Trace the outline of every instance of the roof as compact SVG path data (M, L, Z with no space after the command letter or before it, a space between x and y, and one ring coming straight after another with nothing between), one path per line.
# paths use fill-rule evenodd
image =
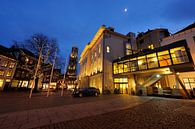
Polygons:
M153 32L158 31L168 31L168 29L162 28L156 28L158 29L154 29L152 30L148 29L148 31L139 33L137 36L137 40L139 38L141 38Z
M15 58L11 53L10 49L4 46L0 45L0 55L2 55L10 58L15 59Z
M175 33L176 34L183 32L190 29L195 28L195 22L189 25L183 29Z

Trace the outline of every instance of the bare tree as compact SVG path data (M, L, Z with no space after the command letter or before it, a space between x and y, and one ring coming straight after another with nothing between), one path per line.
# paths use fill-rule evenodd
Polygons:
M33 53L33 54L38 55L39 55L41 51L42 53L41 52L42 56L42 60L44 63L53 62L51 61L55 58L54 57L56 50L59 51L57 41L54 39L50 39L46 36L42 34L34 34L30 39L26 40L24 44L25 44L26 47L24 47Z

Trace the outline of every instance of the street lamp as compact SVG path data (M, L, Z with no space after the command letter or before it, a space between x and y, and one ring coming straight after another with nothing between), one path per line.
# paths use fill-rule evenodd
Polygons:
M32 94L34 87L34 85L37 74L40 64L42 55L42 52L44 44L43 43L40 49L38 61L35 72L32 83L31 84L31 88L29 98L33 97L32 96Z

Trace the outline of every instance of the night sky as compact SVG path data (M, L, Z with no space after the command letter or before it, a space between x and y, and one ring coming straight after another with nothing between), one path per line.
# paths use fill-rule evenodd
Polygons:
M114 27L116 31L126 34L131 31L137 33L137 32L146 31L149 29L160 28L168 28L171 33L175 32L194 22L195 20L195 0L0 0L0 43L8 47L12 45L13 40L19 41L23 41L28 38L35 33L42 33L52 38L56 38L60 46L61 55L65 57L66 54L69 54L72 46L78 46L80 53L88 42L91 40L98 29L103 24ZM127 11L125 12L125 8Z

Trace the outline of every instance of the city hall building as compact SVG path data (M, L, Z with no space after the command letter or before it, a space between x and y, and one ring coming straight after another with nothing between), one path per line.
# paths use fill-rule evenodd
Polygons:
M194 24L193 24L170 36L167 29L159 29L151 30L138 36L135 42L135 35L123 35L112 31L107 28L103 27L100 28L92 41L85 48L81 55L80 62L80 72L79 79L80 81L79 86L84 87L91 86L99 88L102 91L109 90L112 94L116 88L120 93L143 95L166 95L183 96L188 97L195 88L195 74L194 70L195 50L195 28ZM143 50L141 46L144 46Z

